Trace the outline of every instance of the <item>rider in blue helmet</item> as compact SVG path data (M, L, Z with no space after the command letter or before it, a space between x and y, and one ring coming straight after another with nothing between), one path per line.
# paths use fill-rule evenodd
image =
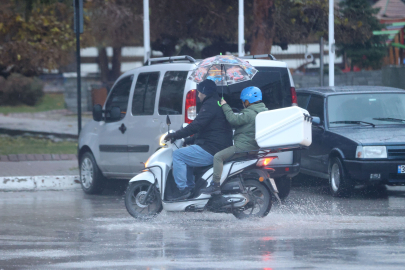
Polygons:
M246 108L245 102L246 100L251 104L262 100L262 94L261 90L257 87L252 86L244 89L243 90L241 93L240 97Z
M215 194L220 193L220 181L222 177L223 166L223 162L232 156L235 157L242 155L234 153L247 152L254 150L259 149L255 139L255 118L258 113L268 110L262 100L262 91L257 87L246 87L241 93L240 98L242 100L244 108L239 114L235 114L229 105L223 99L221 102L222 108L227 120L235 130L234 135L234 145L216 153L214 156L214 166L213 179L210 185L201 191L206 194Z

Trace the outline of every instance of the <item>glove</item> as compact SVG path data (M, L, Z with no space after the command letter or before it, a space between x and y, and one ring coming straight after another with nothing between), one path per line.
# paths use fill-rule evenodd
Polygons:
M189 137L185 139L183 143L183 147L187 147L185 146L190 145L194 144L194 139L196 138L192 137Z
M165 136L164 141L170 141L172 143L177 139L175 135L175 133L169 133Z

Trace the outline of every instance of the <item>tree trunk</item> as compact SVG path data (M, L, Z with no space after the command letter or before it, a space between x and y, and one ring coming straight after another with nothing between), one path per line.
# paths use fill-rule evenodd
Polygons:
M105 83L108 82L109 73L108 60L106 49L107 48L103 47L98 49L98 63L100 71L100 77L101 81Z
M274 0L254 0L253 7L253 14L254 18L253 29L253 35L251 48L250 52L253 56L253 54L266 54L270 53L275 33L275 24L273 15L275 10L274 4Z
M111 72L110 75L110 81L115 81L121 74L121 51L122 47L113 47L112 66Z

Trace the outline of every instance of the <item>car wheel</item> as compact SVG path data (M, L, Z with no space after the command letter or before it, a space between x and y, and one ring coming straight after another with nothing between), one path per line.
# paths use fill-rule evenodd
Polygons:
M339 157L335 157L330 160L329 167L329 185L332 196L337 197L341 197L350 196L352 192L354 187L351 180L347 177L341 161Z
M103 191L105 184L105 178L99 168L92 153L86 152L81 156L80 163L80 180L83 191L87 194L99 194Z
M283 177L277 178L275 180L276 186L278 190L278 195L281 200L285 200L288 196L290 192L291 189L292 179L288 177L284 176Z

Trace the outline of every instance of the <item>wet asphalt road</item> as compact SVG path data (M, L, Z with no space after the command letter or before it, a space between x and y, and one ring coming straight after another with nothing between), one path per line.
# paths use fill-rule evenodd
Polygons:
M84 195L82 191L5 192L0 194L0 269L190 269L405 269L405 188L391 188L387 191L365 194L359 191L350 199L337 199L326 194L325 188L309 184L294 187L285 206L274 205L269 215L264 219L248 221L239 221L231 215L207 213L172 213L162 212L154 221L138 222L127 214L123 199L123 193L116 189L99 196Z

